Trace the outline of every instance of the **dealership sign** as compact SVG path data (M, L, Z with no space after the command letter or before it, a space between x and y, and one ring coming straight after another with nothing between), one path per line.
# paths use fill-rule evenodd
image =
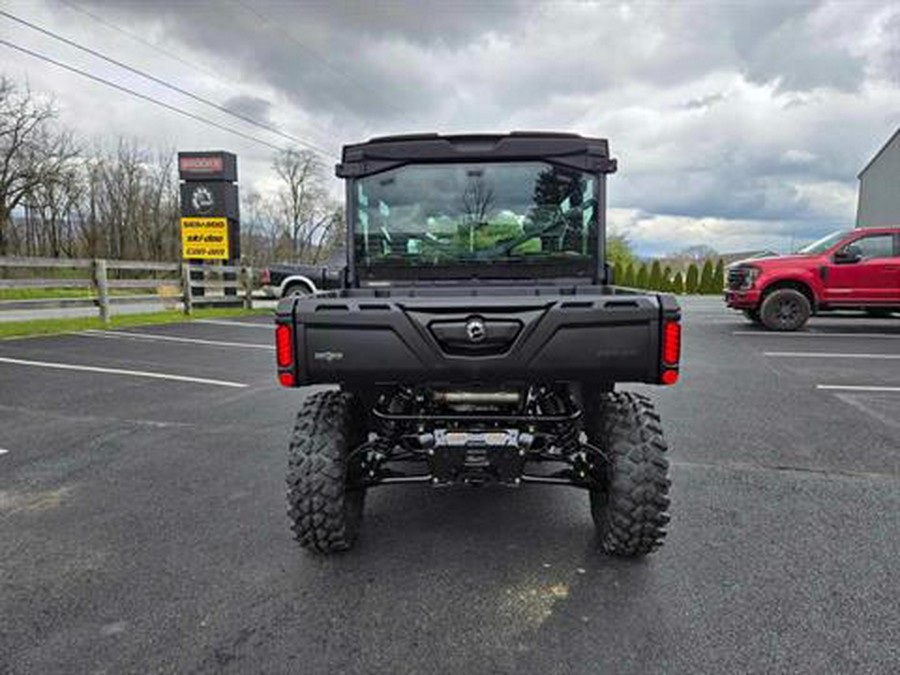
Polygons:
M204 260L230 260L230 243L228 219L223 217L202 218L198 217L182 217L181 222L181 233L183 254L184 258Z
M237 180L237 160L234 154L221 151L192 151L178 153L180 185L182 254L184 259L200 261L206 260L237 261L240 257L239 206Z

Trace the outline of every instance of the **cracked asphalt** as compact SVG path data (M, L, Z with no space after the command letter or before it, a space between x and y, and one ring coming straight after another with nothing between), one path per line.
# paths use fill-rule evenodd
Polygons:
M382 488L371 492L360 544L348 554L321 559L299 550L289 536L284 500L285 447L302 392L278 389L274 375L271 331L265 318L135 328L116 338L85 334L0 341L0 547L0 673L518 673L897 673L900 660L900 360L882 357L900 354L900 318L876 320L847 315L815 318L804 335L767 335L723 307L720 298L685 298L683 379L675 388L646 388L662 412L672 463L672 521L666 546L642 562L609 559L597 551L585 493L540 485L511 489ZM84 370L60 370L34 362L168 374L199 381L158 379Z

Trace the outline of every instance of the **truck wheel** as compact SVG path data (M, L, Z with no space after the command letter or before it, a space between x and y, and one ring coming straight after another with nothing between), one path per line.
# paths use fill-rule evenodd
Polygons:
M761 306L760 311L762 323L767 329L775 331L794 331L802 327L807 321L811 312L811 307L808 298L801 292L792 288L781 288L773 291L766 296Z
M666 534L665 527L668 522L669 491L668 464L665 454L667 449L658 415L648 397L632 393L610 393L600 399L596 417L588 422L588 435L597 441L609 458L601 477L601 487L590 491L591 511L602 549L609 554L626 557L643 556L660 547Z
M294 282L289 284L284 290L283 297L295 297L302 298L310 295L310 289L304 282Z
M354 414L354 399L351 395L336 391L326 391L309 395L298 414L290 445L287 498L289 505L288 515L292 523L291 528L301 546L320 553L330 553L350 549L356 539L362 517L365 494L363 489L350 489L347 485L347 454L365 439L359 414Z
M757 307L753 309L744 309L743 313L747 319L756 324L762 324L761 316L760 315L760 311Z

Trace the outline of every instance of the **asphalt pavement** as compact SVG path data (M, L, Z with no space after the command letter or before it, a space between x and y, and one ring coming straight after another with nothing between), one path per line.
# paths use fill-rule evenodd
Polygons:
M633 387L651 393L662 414L673 464L672 521L666 546L641 562L614 560L598 552L584 492L537 485L513 489L385 487L370 491L361 541L350 553L321 559L299 549L289 535L284 499L286 444L303 392L276 387L270 323L258 317L0 341L0 674L101 673L518 673L897 673L900 660L900 318L876 320L850 316L817 317L802 334L766 334L712 298L685 298L683 379L675 388Z

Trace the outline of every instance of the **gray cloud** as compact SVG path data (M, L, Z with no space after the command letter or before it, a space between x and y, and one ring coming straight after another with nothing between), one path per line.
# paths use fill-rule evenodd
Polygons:
M671 233L729 246L764 238L821 234L852 219L855 174L900 121L900 9L890 2L605 3L519 2L325 2L289 3L247 0L224 2L92 2L90 10L159 44L164 50L203 65L203 71L187 68L56 4L11 0L10 10L185 85L241 112L332 149L367 136L398 132L549 128L608 136L622 166L610 185L611 204L623 213L642 214L626 220L643 250L656 250ZM196 137L195 128L107 93L103 103L92 88L16 59L36 89L43 84L61 101L70 121L91 132L150 134L169 144ZM234 141L245 157L242 181L265 183L269 164L266 151ZM21 41L67 58L72 55L22 32ZM693 225L712 219L713 231Z

